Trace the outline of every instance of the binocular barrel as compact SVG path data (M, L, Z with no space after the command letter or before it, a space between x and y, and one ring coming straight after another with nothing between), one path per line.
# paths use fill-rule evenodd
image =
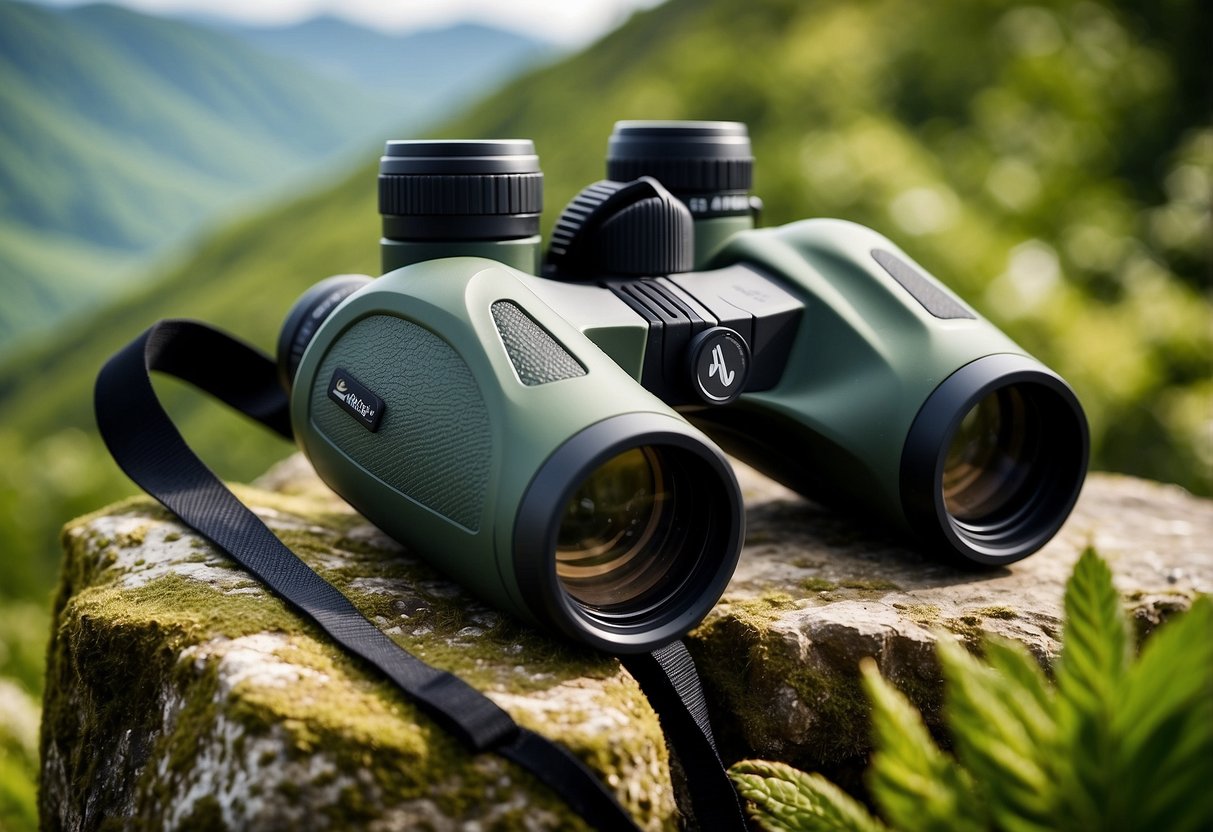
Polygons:
M538 269L540 249L539 222L542 209L543 175L531 140L388 141L379 168L379 205L383 228L381 246L383 273L414 263L451 256L483 256L532 273Z
M376 525L494 604L580 641L614 652L645 652L678 638L698 623L719 598L734 570L744 535L743 504L733 472L718 448L533 295L517 271L481 258L449 258L399 269L372 282L340 276L304 295L288 317L279 354L292 385L291 409L296 436L321 477ZM292 373L288 364L306 338L301 360Z
M597 647L618 652L650 650L684 634L717 602L732 574L742 545L744 518L737 482L719 446L806 495L849 507L916 536L930 554L962 564L1001 565L1032 554L1058 531L1077 499L1087 468L1086 418L1071 388L875 231L844 221L808 220L772 229L754 229L759 203L751 194L754 161L745 125L733 122L618 122L608 144L607 177L576 196L558 222L541 272L538 231L543 182L534 146L527 140L389 142L379 167L384 277L338 276L315 286L291 310L279 341L280 374L289 389L296 436L323 479L377 525L492 602Z
M829 503L847 503L856 515L881 517L916 536L930 553L960 564L1005 565L1035 552L1057 533L1076 501L1086 473L1089 435L1083 409L1067 384L930 276L883 236L856 224L832 220L811 220L737 235L717 259L757 268L804 301L804 314L778 384L769 390L747 392L731 407L698 409L687 416L731 453L804 494Z

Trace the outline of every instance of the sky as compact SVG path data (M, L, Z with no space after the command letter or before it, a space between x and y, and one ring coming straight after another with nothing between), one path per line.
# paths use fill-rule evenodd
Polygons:
M618 26L636 9L657 6L662 0L109 0L117 4L153 14L170 15L207 15L259 25L289 24L320 15L334 15L368 27L394 31L433 28L464 21L475 21L520 31L569 47L582 46ZM40 0L47 5L80 5L83 0Z

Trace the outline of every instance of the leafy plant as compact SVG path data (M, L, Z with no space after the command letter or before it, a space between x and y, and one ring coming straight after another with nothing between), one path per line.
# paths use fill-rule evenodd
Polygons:
M1024 647L1011 641L987 639L981 661L953 640L942 635L937 646L946 686L945 716L955 754L940 750L910 702L882 678L870 659L862 667L865 688L871 702L875 751L866 778L880 817L824 778L776 762L742 761L730 772L758 824L766 830L905 830L1012 830L1200 830L1213 828L1213 603L1207 596L1152 636L1137 659L1133 658L1128 625L1106 563L1089 548L1080 558L1066 588L1063 651L1052 683Z
M18 685L0 676L0 829L14 832L37 829L37 777L38 767L37 738L39 715L38 705L30 695Z

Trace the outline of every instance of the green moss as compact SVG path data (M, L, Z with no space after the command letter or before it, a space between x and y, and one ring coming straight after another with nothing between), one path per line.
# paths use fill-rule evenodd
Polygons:
M839 582L839 586L844 588L871 591L896 591L901 589L896 583L886 580L876 579L848 578Z
M197 800L190 814L184 818L176 828L182 832L220 832L229 829L223 819L222 807L217 799L211 795L205 795Z
M116 535L114 542L119 548L133 548L142 545L145 541L147 533L150 527L147 523L130 530Z
M977 646L984 634L982 617L971 614L965 614L955 618L944 618L939 621L939 625L945 630L962 638L969 646Z
M934 724L939 722L942 704L942 686L930 641L891 638L880 643L846 637L814 639L806 659L804 642L781 627L773 630L772 624L800 606L786 596L770 595L750 601L722 603L688 641L720 719L715 720L727 759L755 756L778 759L812 770L849 768L860 763L869 750L869 708L859 677L858 662L867 650L878 651L888 674ZM938 617L939 609L931 605L898 605L928 625Z
M147 760L150 748L130 747L127 738L154 733L159 727L160 713L157 705L164 681L176 661L172 635L159 627L139 627L127 618L103 627L73 595L61 600L48 656L48 670L42 729L43 757L47 756L47 743L55 738L60 765L71 794L88 795L94 805L121 805ZM58 813L45 803L49 795L45 789L41 795L43 817L57 817Z
M894 603L894 608L899 610L916 623L925 626L935 626L939 621L941 609L935 604L906 604Z
M866 593L873 593L899 590L899 586L887 580L855 578L847 578L837 581L832 581L818 577L809 577L800 581L800 587L809 592L836 592L840 590L854 590L861 594ZM838 597L847 597L845 594Z
M738 758L755 752L816 768L856 756L866 742L867 705L855 671L847 677L806 665L786 640L770 632L769 624L780 612L795 607L777 598L766 598L759 603L730 604L695 631L689 645L709 693L709 700L722 703L729 718L715 722L727 758ZM788 714L786 696L788 690L814 714L814 725L808 727L807 736L794 739L785 736L783 727Z
M800 586L807 591L812 592L830 591L838 587L836 583L820 578L814 577L804 579L800 582Z
M993 618L1003 620L1013 620L1020 617L1018 612L1011 608L999 606L991 606L987 607L983 607L973 610L973 614L986 618Z
M341 790L334 826L365 825L389 805L424 798L452 818L474 818L496 791L503 800L521 787L529 795L527 806L499 820L500 828L525 828L533 811L549 812L570 828L584 828L563 803L525 773L499 758L474 756L422 714L389 683L378 679L268 593L234 593L173 573L134 588L122 588L119 576L97 570L97 541L82 533L69 536L56 606L56 635L50 649L52 684L42 742L74 750L63 796L88 794L93 801L107 772L119 773L97 805L129 805L114 790L135 795L140 828L154 828L200 764L203 751L227 757L230 771L242 765L229 757L255 754L252 765L273 763L276 756L251 743L267 737L286 754L282 764L320 752L333 761L337 772L320 775L328 783L363 769L367 774ZM429 566L348 535L359 520L349 516L336 528L311 526L317 519L302 513L313 499L275 498L278 512L291 508L310 528L282 530L283 540L334 583L371 619L406 625L394 638L431 663L455 672L476 686L519 694L540 691L565 680L587 677L605 680L594 707L621 709L632 722L626 735L588 736L575 730L555 735L592 768L608 774L656 755L664 771L666 764L659 726L635 684L610 658L542 638L527 626L486 610L449 587ZM284 644L275 654L302 674L288 686L245 683L221 693L215 660L178 661L188 647L260 633L280 633ZM643 797L657 789L648 777L644 788L630 790L636 817L669 820L670 802ZM158 695L167 689L178 699L172 731L161 734ZM397 580L411 595L402 609L399 595L368 590L362 579ZM524 725L552 736L554 724L543 714L520 708L514 716ZM152 748L97 753L96 749L119 749L125 730L136 736L159 736ZM228 720L241 726L236 738L217 748L216 726ZM200 825L215 819L210 805L197 805L191 818ZM215 567L226 560L206 546L194 558ZM573 727L597 714L561 714ZM167 760L165 775L142 764L149 760ZM460 629L473 624L484 632L461 638ZM139 517L142 505L131 505L128 512ZM262 506L259 492L249 502ZM500 784L506 771L511 785Z
M394 640L429 663L453 671L477 687L507 689L520 692L544 689L576 677L606 678L617 672L618 663L598 652L563 641L545 638L532 626L504 614L492 612L460 592L451 594L449 581L429 565L342 535L331 541L312 532L281 530L278 534L289 547L312 565L323 577L343 592L366 617L400 626L400 632L391 634ZM409 598L358 588L367 579L397 580L410 591ZM458 633L471 625L479 631L474 637L460 637ZM344 565L338 569L325 566L336 554ZM514 666L525 667L524 675L513 672ZM440 588L440 592L428 591L425 587ZM503 656L513 657L508 663L501 660Z
M755 629L764 629L767 624L781 617L782 612L799 608L800 604L786 592L766 592L755 598L738 600L725 599L718 605L717 610L727 616Z

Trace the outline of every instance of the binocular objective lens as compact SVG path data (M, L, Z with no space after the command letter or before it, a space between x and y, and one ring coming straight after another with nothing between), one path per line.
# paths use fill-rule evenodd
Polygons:
M1010 386L991 392L970 409L953 435L946 459L942 482L944 502L948 512L959 523L984 525L1006 519L1032 500L1031 480L1041 473L1041 428L1036 411L1017 387Z
M994 353L964 365L934 390L920 409L906 438L900 477L902 504L912 528L926 541L935 543L964 562L998 565L1014 562L1039 549L1055 535L1075 504L1085 475L1089 443L1085 417L1078 401L1066 383L1027 356Z
M556 541L556 574L564 590L578 602L595 610L604 611L643 604L646 599L665 594L675 574L673 567L678 555L677 547L667 545L675 496L672 482L657 450L647 447L629 449L602 464L581 484L566 505Z

